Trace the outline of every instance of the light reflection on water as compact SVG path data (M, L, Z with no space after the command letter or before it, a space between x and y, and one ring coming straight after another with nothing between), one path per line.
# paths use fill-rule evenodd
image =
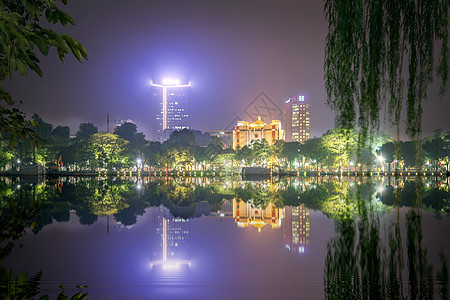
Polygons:
M300 295L306 299L336 298L344 297L363 298L369 295L380 299L401 296L409 299L448 296L448 267L446 261L450 250L446 242L449 228L450 199L447 182L435 177L423 182L415 179L363 178L309 178L251 182L198 178L110 180L99 181L81 178L65 178L52 182L28 182L11 180L2 186L2 194L14 197L24 204L31 199L42 198L47 205L38 217L38 225L21 240L23 248L15 247L5 261L5 268L32 273L42 268L44 274L40 290L56 296L59 284L74 286L79 283L88 284L91 299L167 299L189 295L201 299L296 298Z

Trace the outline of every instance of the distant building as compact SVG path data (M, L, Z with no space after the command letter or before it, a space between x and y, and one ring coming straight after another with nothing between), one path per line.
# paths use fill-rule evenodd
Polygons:
M268 124L261 120L261 117L258 117L258 120L252 123L249 123L245 121L238 121L233 132L233 149L237 149L241 148L245 146L249 146L253 140L260 140L265 139L268 143L270 145L274 144L277 140L285 140L285 131L281 127L281 122L278 120L272 120L272 123Z
M164 268L177 268L181 265L185 265L189 266L190 256L189 240L190 230L190 220L173 216L168 209L161 205L159 208L152 208L152 232L150 232L152 240L151 263L152 267L161 266Z
M117 120L113 120L113 123L110 129L110 133L114 133L115 128L119 127L124 124L127 123L131 123L135 124L135 122L130 119L115 119Z
M225 148L229 148L233 147L233 130L221 130L223 129L217 130L215 130L211 129L213 130L205 130L204 132L209 134L211 136L215 136L221 139L224 143Z
M153 116L152 139L158 141L163 142L169 138L171 133L176 130L189 129L190 127L190 87L189 83L185 84L180 84L178 80L170 79L165 79L162 84L151 83L152 89L152 101L154 114Z
M256 227L260 233L262 228L266 225L270 225L272 229L277 229L281 227L281 221L283 218L283 209L277 208L274 204L270 203L264 208L260 207L262 206L255 207L251 201L246 202L233 198L233 215L235 222L239 228L244 228L250 225Z
M305 247L309 244L310 224L310 209L306 208L303 203L302 205L296 207L288 206L284 207L284 218L282 222L283 226L283 239L286 244L286 248L290 251L294 253L300 253L300 254L305 252Z
M295 141L302 143L310 138L310 104L305 101L305 96L294 96L287 100L283 109L283 127L286 133L286 141L290 142Z

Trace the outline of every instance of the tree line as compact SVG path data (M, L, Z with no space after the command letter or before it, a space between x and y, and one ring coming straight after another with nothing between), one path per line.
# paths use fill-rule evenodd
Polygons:
M270 167L277 171L302 170L332 170L337 171L366 169L387 171L417 167L416 143L409 141L400 142L400 159L396 158L397 143L387 133L379 133L360 150L357 131L334 128L329 130L320 137L311 138L303 143L279 141L270 146L265 140L255 140L249 145L236 150L225 148L222 139L188 129L173 132L169 139L163 143L145 140L145 135L137 130L137 126L132 123L126 123L115 128L113 133L99 132L98 128L91 123L81 123L75 135L71 137L69 126L55 126L46 122L38 115L34 114L29 122L37 126L36 131L44 141L40 147L35 147L27 140L17 143L13 149L9 148L8 135L4 135L1 141L0 168L4 170L16 170L27 165L41 165L50 170L81 171L113 170L166 171L239 171L244 166L255 166ZM447 170L450 159L450 132L445 133L441 130L436 130L433 136L422 139L423 149L420 160L422 169L438 171L443 168Z

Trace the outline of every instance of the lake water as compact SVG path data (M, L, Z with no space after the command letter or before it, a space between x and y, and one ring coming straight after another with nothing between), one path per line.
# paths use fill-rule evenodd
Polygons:
M410 299L449 299L448 261L450 257L450 192L447 178L351 178L323 177L287 178L245 182L239 178L96 178L70 177L44 180L32 178L0 178L2 239L1 292L3 297L15 278L23 271L32 279L42 270L42 277L32 289L40 295L48 294L52 300L61 292L60 284L65 285L65 293L70 296L80 291L75 285L88 285L81 292L88 292L88 299L356 299L364 298L381 299L405 298ZM41 200L42 205L33 216L33 203ZM8 252L8 244L14 246Z

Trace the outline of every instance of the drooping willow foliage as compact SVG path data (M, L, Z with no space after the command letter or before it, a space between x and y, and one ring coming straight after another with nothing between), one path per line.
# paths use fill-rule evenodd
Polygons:
M422 128L423 101L427 98L427 87L433 80L435 70L441 81L440 95L444 94L448 78L449 64L448 33L450 0L325 0L324 10L329 23L325 52L325 61L324 66L328 105L337 112L336 125L345 129L360 128L359 142L362 146L379 127L380 119L379 114L383 107L388 106L391 119L397 127L397 141L399 140L400 132L402 106L406 105L407 116L406 121L406 132L415 142L420 140Z

